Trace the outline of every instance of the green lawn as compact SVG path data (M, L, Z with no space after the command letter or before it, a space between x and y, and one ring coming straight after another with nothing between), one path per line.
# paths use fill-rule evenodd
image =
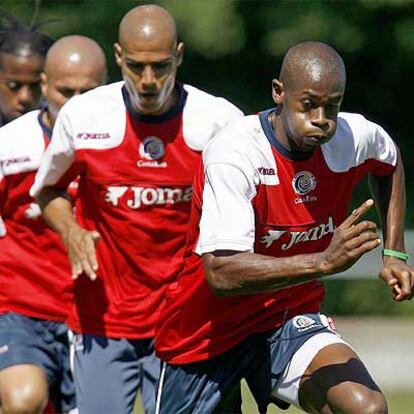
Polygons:
M389 414L414 414L414 389L413 392L395 393L390 393L386 394L389 410ZM243 414L258 414L255 402L252 398L250 393L244 383L243 386ZM270 405L267 414L280 414L284 413L289 414L298 414L303 412L295 408L284 411L276 408L274 405ZM143 414L143 411L138 400L134 413L135 414Z

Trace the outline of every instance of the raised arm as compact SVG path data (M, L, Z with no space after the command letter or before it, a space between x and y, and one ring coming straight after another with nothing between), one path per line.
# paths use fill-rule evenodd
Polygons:
M386 254L383 257L383 267L380 272L380 276L390 287L394 293L394 298L397 302L412 298L413 294L414 278L414 269L394 252L406 253L404 238L405 202L405 187L404 170L400 152L397 148L397 160L396 167L393 173L385 177L374 175L370 175L369 182L372 194L376 202L378 212L382 225L384 241L384 246Z
M362 216L373 206L373 200L367 200L346 219L335 231L330 244L326 250L319 253L298 255L284 258L276 258L248 252L242 252L218 250L214 252L203 255L207 281L217 295L237 295L276 291L283 288L316 279L320 277L344 271L350 267L364 254L375 248L381 243L376 232L376 224L369 221L360 221Z

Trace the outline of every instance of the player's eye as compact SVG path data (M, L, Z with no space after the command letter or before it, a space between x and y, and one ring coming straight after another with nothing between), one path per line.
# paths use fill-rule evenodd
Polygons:
M144 64L136 62L128 62L126 63L128 67L132 72L139 73L143 71L145 67Z
M302 103L302 107L304 111L310 110L311 109L313 104L311 103L313 102L307 99L300 102Z
M70 98L74 95L75 91L69 88L61 88L57 89L60 94L66 98Z
M12 81L10 81L6 83L7 87L12 91L16 91L20 89L22 85L20 83Z
M171 62L167 61L165 62L158 62L153 65L155 71L162 71L166 69L170 66Z

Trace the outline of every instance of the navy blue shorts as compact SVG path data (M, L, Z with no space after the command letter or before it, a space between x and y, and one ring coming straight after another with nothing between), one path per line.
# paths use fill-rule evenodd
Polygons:
M74 374L79 414L132 414L137 393L140 392L145 413L154 414L156 389L160 368L160 360L155 356L153 339L130 340L126 339L112 339L97 335L81 334L74 334L72 341L72 345L74 352Z
M228 399L228 393L233 391L244 377L257 403L260 412L265 413L272 392L275 388L281 375L298 349L310 338L321 333L336 335L323 320L319 314L305 314L289 320L279 329L252 335L225 353L207 360L191 364L173 365L163 363L161 370L157 393L156 414L202 414L221 413L220 405L222 401ZM239 414L240 410L232 411Z
M65 412L76 407L75 396L75 389L70 369L69 356L68 330L65 324L51 321L41 320L24 316L16 313L11 312L0 315L0 370L19 364L31 364L41 367L45 371L50 387L50 398L58 412Z

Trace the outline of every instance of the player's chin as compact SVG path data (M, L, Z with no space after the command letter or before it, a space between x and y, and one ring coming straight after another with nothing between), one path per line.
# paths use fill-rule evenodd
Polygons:
M140 99L138 105L139 111L143 114L153 114L157 113L160 109L161 105L158 104L157 98L153 97L155 98L150 98Z

